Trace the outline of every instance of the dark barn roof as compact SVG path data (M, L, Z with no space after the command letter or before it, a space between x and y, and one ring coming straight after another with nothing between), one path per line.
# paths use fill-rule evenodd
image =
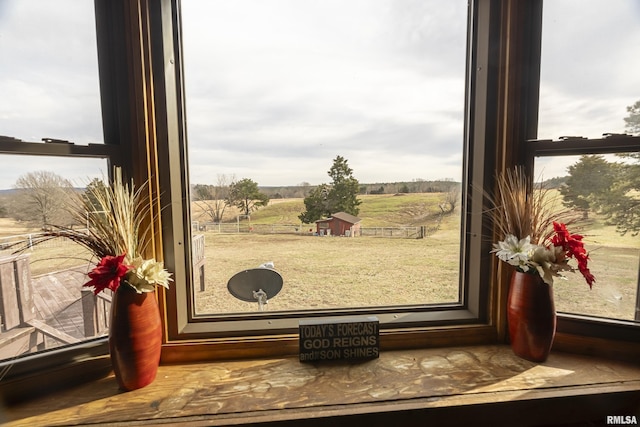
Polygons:
M344 212L339 212L334 214L329 218L325 219L316 221L317 222L322 222L329 221L333 218L339 219L339 220L353 224L358 224L361 220L361 219L357 217Z

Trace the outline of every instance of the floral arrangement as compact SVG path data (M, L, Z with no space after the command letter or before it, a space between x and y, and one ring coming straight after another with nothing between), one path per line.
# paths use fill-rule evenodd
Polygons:
M591 289L595 279L588 267L589 254L584 247L582 235L569 233L566 225L577 220L577 216L569 210L558 210L544 187L532 188L522 168L518 167L499 176L497 181L498 187L497 198L493 199L494 206L491 213L500 233L504 236L503 240L494 243L492 252L501 260L513 266L519 271L532 274L539 274L545 283L552 285L555 277L563 277L562 272L573 272L577 270L568 263L572 258L577 261L577 268Z
M583 236L576 234L570 234L563 223L553 222L555 233L548 244L532 244L529 235L522 239L510 234L502 241L495 244L493 250L500 259L516 267L517 271L528 272L537 272L546 284L553 285L553 276L562 277L561 271L576 271L567 262L572 258L577 259L578 269L585 279L590 288L595 281L594 277L590 272L587 264L589 258L582 241Z
M157 284L169 288L170 274L164 267L163 263L152 259L144 259L143 255L151 243L150 226L144 227L145 222L149 220L149 204L142 187L136 190L132 181L129 186L123 182L121 169L115 167L113 182L108 186L101 183L97 185L89 185L85 193L71 195L66 207L76 222L86 223L87 228L81 230L65 227L57 227L44 233L33 243L37 244L55 238L64 237L84 247L100 261L88 274L90 280L83 285L93 288L95 295L107 288L115 292L123 282L138 293L153 292Z

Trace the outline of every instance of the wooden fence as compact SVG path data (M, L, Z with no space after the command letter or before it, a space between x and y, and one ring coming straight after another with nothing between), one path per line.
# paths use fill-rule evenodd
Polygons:
M282 234L313 235L316 229L314 224L253 224L246 222L238 223L198 223L193 225L192 229L195 230L225 234L251 233L262 234ZM370 237L393 238L420 239L428 236L438 229L439 223L435 223L431 226L383 227L361 227L360 231L360 235Z
M425 238L426 234L426 226L415 226L413 227L362 227L360 230L360 235L370 237L398 238L415 239Z
M106 290L96 295L95 295L92 289L86 288L81 289L82 312L84 331L84 336L87 338L103 335L108 333L110 318L110 310L112 299L111 292Z

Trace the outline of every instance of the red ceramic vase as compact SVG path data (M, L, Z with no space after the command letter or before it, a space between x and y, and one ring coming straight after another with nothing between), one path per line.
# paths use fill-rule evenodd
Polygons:
M510 341L513 352L520 357L533 362L542 362L546 360L550 352L556 329L556 315L552 287L544 282L539 275L514 272L511 278L508 300L507 311Z
M138 293L128 285L122 284L113 296L111 310L111 316L109 332L109 343L111 360L116 378L121 389L128 391L141 388L151 383L155 379L160 360L162 333L160 315L155 293Z

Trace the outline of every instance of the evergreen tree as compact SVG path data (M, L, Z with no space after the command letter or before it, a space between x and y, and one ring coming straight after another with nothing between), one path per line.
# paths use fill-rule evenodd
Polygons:
M622 162L608 162L601 156L582 156L580 161L569 168L570 176L567 181L567 187L561 190L567 206L582 209L595 209L606 217L608 224L615 225L618 231L622 234L629 232L636 236L640 231L640 166L640 153L621 153L616 155L626 160ZM634 134L640 134L640 100L633 105L627 107L628 116L624 118L625 127L628 132Z
M565 185L560 187L564 205L583 212L585 218L586 218L593 202L602 198L603 193L607 192L613 187L616 174L616 165L607 161L603 156L597 155L583 155L577 163L568 167L569 176L566 180Z
M615 181L609 190L597 194L594 200L594 204L598 207L598 211L606 216L608 224L615 225L618 232L624 235L629 232L633 235L637 235L640 230L640 198L638 195L640 191L640 155L637 153L622 155L631 161L626 163L617 163Z
M596 201L600 212L605 214L610 224L616 225L618 231L622 234L629 232L636 236L640 231L640 189L640 152L618 154L618 156L625 159L625 163L619 163L615 182L610 191L601 194ZM632 134L640 135L640 100L633 105L627 107L628 116L624 118L626 130Z
M87 186L82 196L89 202L89 205L94 207L94 211L98 211L102 209L102 205L98 201L95 195L98 194L105 193L107 190L105 182L98 178L94 178Z
M338 155L334 160L333 164L328 173L332 180L332 186L328 197L331 204L330 208L332 213L341 212L345 212L352 215L357 216L359 212L359 206L362 202L357 197L359 190L359 182L353 175L353 170L349 167L346 159Z
M633 105L627 107L628 116L624 118L625 124L625 128L632 134L640 134L640 100Z
M310 223L338 212L345 212L355 216L359 213L359 206L361 202L357 197L360 189L360 185L357 179L353 175L353 171L348 165L348 161L341 156L337 156L334 160L328 174L332 179L332 184L323 184L313 189L309 195L304 200L306 211L299 215L299 219L304 223Z
M311 190L310 194L304 199L305 209L306 209L298 218L304 223L311 223L321 218L330 216L332 212L330 206L331 204L329 200L330 186L327 184L321 184Z

